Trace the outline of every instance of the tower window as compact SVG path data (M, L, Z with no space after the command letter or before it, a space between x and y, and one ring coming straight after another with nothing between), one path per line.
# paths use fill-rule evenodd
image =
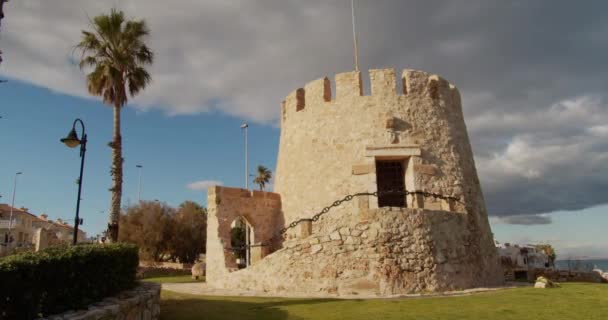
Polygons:
M377 188L379 193L378 198L378 203L379 207L406 207L406 198L404 194L398 193L383 193L381 192L396 191L405 191L405 180L404 161L379 161L376 162L376 170Z

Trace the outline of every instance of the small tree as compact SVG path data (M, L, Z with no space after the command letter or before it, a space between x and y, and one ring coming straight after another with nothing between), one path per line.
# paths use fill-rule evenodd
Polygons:
M254 183L259 185L260 191L263 191L267 183L271 180L272 176L272 172L267 168L261 165L260 164L257 168L257 175L255 179L254 178Z
M549 244L540 244L536 246L537 250L542 252L546 254L547 255L549 260L549 264L551 267L555 267L556 253L553 247Z
M178 260L183 263L192 263L196 261L200 253L205 253L207 216L207 212L205 208L194 202L190 201L186 201L179 206L172 219L172 234L169 243L169 252L173 260Z
M173 225L171 222L175 210L165 204L155 201L142 201L136 205L127 208L126 213L120 217L121 228L119 235L119 241L134 243L139 246L141 258L157 261L161 261L168 249L170 240L173 233Z

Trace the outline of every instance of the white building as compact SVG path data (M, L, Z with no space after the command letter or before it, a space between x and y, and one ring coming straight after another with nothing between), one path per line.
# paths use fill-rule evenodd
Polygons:
M43 241L42 248L59 243L71 243L73 238L73 227L60 219L56 221L48 220L48 216L44 214L37 216L29 212L27 208L16 208L6 204L0 204L0 256L11 253L14 249L32 250L39 248L41 244L36 242ZM87 242L86 234L83 230L78 230L78 242ZM45 231L48 236L43 237L44 241L40 239L41 230Z
M535 245L530 244L522 245L513 245L509 243L500 244L499 242L495 241L498 253L507 279L526 279L528 276L528 271L535 269L542 269L550 267L550 260L547 254L537 249Z

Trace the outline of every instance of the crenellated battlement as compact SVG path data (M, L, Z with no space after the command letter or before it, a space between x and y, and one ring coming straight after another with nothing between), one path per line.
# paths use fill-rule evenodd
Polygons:
M304 111L308 107L356 99L362 97L379 97L386 98L403 96L422 97L433 99L441 99L447 96L460 98L457 88L438 75L416 70L406 69L401 72L400 79L402 84L399 89L395 69L370 69L369 74L369 81L372 95L364 95L361 72L353 71L336 74L334 78L335 88L335 94L332 94L331 80L327 76L307 83L303 88L299 88L291 92L282 103L282 117L285 121L288 114Z

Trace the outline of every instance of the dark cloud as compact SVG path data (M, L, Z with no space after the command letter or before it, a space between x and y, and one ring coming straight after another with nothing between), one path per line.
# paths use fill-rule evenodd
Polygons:
M520 225L537 225L550 224L552 221L551 217L544 215L515 215L502 217L500 219L501 223Z
M357 28L359 33L361 69L390 67L421 69L438 73L460 88L465 114L490 215L528 215L559 210L575 210L608 202L605 192L608 186L608 96L608 65L604 62L608 47L608 2L594 1L582 5L560 0L528 1L445 0L417 1L380 0L376 1L357 1ZM350 11L350 1L245 1L207 1L191 0L157 1L129 0L112 2L89 0L56 0L52 1L11 1L6 5L8 14L3 24L2 45L5 52L4 75L75 95L86 96L83 75L69 63L69 54L88 18L117 5L130 15L147 19L152 30L151 46L156 50L156 64L152 67L153 84L135 103L134 108L159 109L171 114L187 114L214 110L272 125L278 120L278 104L292 90L314 79L353 69Z

